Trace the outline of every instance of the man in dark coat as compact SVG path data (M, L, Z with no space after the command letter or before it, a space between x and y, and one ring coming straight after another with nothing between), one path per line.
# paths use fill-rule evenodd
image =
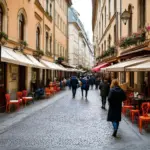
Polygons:
M101 96L102 104L102 109L105 109L106 101L107 95L108 97L109 90L110 88L108 83L106 79L105 80L101 82L99 87Z
M81 86L82 98L83 96L83 92L85 89L85 98L87 99L88 92L89 88L89 82L88 77L85 77L81 79Z
M109 106L107 121L111 121L114 129L113 135L112 136L116 137L117 132L119 125L120 120L121 122L121 117L122 105L122 101L126 100L126 95L124 91L119 87L118 82L117 80L113 80L112 82L114 83L111 84L111 88L108 96Z
M77 77L76 76L72 76L70 82L70 84L72 88L72 93L74 99L76 94L76 90L77 88L79 83Z

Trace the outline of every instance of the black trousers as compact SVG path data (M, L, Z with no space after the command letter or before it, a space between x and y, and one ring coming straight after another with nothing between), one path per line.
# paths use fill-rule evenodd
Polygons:
M102 106L105 107L106 103L106 96L101 96L102 102Z
M76 94L76 90L77 88L72 87L72 94L74 98Z
M88 90L85 90L85 96L86 98L88 94ZM82 95L83 98L83 93L84 89L81 89Z

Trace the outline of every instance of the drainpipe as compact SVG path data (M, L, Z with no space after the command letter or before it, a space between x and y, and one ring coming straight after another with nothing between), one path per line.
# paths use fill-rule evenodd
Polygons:
M55 16L56 14L55 11L56 13L55 8L55 0L52 2L54 3L53 10L53 54L54 58L53 58L55 61L55 56L56 52L55 47L55 26L56 28L55 23Z

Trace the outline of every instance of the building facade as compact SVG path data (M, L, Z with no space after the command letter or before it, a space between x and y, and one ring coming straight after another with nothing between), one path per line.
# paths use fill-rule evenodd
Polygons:
M92 68L93 65L94 55L90 45L90 42L84 29L83 25L80 20L78 16L78 14L74 8L69 8L69 42L69 61L70 65L74 65L74 66L88 68L88 69Z
M93 38L95 55L97 59L97 64L106 63L110 63L111 65L117 63L127 60L139 57L146 55L149 55L149 36L148 32L150 20L149 13L150 0L92 0L93 10L92 27L93 25ZM112 77L117 77L121 83L127 82L131 86L138 90L142 90L142 82L149 76L149 72L144 71L142 72L120 72L112 73ZM138 37L143 37L139 40Z
M39 85L46 85L48 80L52 80L55 75L56 71L52 71L58 69L50 69L50 63L53 65L56 58L59 50L59 56L67 56L67 9L72 4L70 0L57 1L51 0L26 0L28 1L21 0L17 0L14 2L7 0L0 0L0 39L6 38L6 35L8 35L8 39L4 46L1 46L1 57L2 55L0 66L0 110L4 110L6 102L5 101L5 93L10 93L12 98L16 98L16 92L25 89L29 91L35 90ZM61 16L61 20L59 17L59 24L60 30L57 26L55 21L56 13L57 11ZM55 47L55 40L59 41L60 44L59 47ZM63 9L59 10L60 6ZM2 45L5 42L1 42Z

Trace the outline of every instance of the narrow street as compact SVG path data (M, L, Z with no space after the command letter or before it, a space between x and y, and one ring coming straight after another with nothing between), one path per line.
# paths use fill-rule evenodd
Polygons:
M150 145L144 136L145 135L139 135L138 130L133 130L128 122L126 122L124 118L120 125L120 128L118 134L119 138L114 138L111 136L112 132L112 128L111 123L106 121L107 114L107 110L101 110L101 103L100 99L99 92L94 89L89 91L88 100L82 99L81 96L80 89L78 89L76 98L72 99L71 91L65 91L61 93L62 97L57 99L55 102L48 105L38 111L31 113L28 117L9 127L2 132L0 136L0 150L114 150L146 150L150 149ZM29 109L34 109L34 105L30 104ZM53 98L49 99L43 101L53 101Z

